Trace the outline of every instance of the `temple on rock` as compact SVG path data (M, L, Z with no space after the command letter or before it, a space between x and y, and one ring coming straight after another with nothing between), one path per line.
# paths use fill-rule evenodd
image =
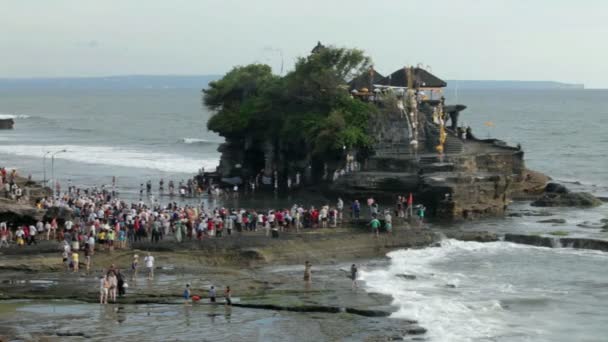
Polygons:
M525 190L527 174L521 148L510 146L498 139L477 139L469 128L459 126L459 115L467 106L458 104L446 104L442 93L447 83L422 67L404 67L384 76L372 66L354 77L344 87L353 100L372 104L376 111L368 116L367 133L373 141L370 148L361 149L354 146L344 146L341 157L315 158L303 152L300 160L288 160L283 151L287 151L286 144L273 138L260 141L238 137L227 137L227 141L218 150L223 153L217 177L226 183L240 183L246 186L254 180L258 186L281 191L305 191L309 189L320 190L327 195L340 196L345 200L372 197L390 203L399 195L413 194L417 202L424 204L429 210L429 214L438 218L453 220L502 215L514 194L520 196ZM319 43L310 54L322 54L325 47ZM254 166L251 159L258 160Z
M435 217L454 219L501 215L511 199L510 192L517 188L517 182L522 181L525 173L523 154L519 147L512 147L499 140L493 139L482 140L475 137L469 128L458 126L458 115L467 107L463 105L445 105L442 93L447 83L421 67L405 67L384 77L373 68L349 82L350 94L363 101L370 101L381 107L380 114L370 121L370 130L375 139L373 153L365 158L354 172L347 165L346 172L340 172L329 187L336 193L347 193L352 196L391 196L413 192L416 198L430 208Z

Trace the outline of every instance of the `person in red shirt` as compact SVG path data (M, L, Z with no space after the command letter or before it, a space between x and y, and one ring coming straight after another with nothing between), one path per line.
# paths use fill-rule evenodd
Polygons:
M248 226L249 228L249 216L245 213L242 218L243 226L246 230Z
M275 219L277 223L277 225L281 231L283 231L284 221L284 217L282 212L281 211L277 211L275 217Z
M312 209L311 212L311 216L312 226L313 228L318 227L319 211L316 209Z
M209 236L213 236L214 234L214 224L213 219L209 218L207 221L207 233Z
M222 235L223 227L223 220L222 222L221 218L217 218L216 236L219 237L223 236Z

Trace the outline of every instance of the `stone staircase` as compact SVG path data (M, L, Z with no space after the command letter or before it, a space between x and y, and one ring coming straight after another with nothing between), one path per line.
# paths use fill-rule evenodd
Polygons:
M463 152L464 150L464 142L450 133L448 133L445 144L444 145L444 152L446 155L453 154L459 154Z

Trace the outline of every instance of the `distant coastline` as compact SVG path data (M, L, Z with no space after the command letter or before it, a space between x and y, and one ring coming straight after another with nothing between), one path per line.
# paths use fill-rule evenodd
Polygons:
M119 76L95 77L71 77L49 78L0 78L0 90L13 89L46 89L50 88L57 89L200 89L206 86L209 82L219 79L221 75L117 75ZM585 89L584 84L574 84L550 81L524 81L502 80L447 80L448 88L471 89Z
M528 81L506 80L448 80L447 83L448 84L447 88L470 89L531 89L529 90L538 89L585 89L584 84L577 84L549 81Z

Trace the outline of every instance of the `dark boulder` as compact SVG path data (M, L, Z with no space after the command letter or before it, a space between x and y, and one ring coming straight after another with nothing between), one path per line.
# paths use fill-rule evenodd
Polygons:
M604 240L593 239L583 238L561 238L560 240L562 245L566 247L584 249L599 250L604 252L608 251L608 241Z
M564 185L557 183L548 183L545 187L545 192L548 193L560 193L560 194L564 193L568 193L569 191Z
M469 231L451 230L449 231L445 231L444 234L447 238L454 239L462 241L490 242L494 242L499 240L498 236L496 233L485 231Z
M566 222L566 220L561 218L555 218L553 219L547 219L538 221L536 222L543 223L548 223L561 224L565 224Z
M542 247L554 247L554 239L552 238L535 235L511 234L506 234L504 239L505 241L517 243Z
M410 335L421 335L426 333L427 331L425 328L417 326L412 326L414 327L409 327L408 329L404 331L405 334Z
M566 193L546 193L539 199L531 203L532 206L543 207L595 207L601 205L603 202L591 194L584 192L568 192Z
M407 274L398 274L397 277L398 277L409 280L415 280L417 277L415 275Z
M365 309L349 308L345 308L345 312L356 315L368 317L386 317L390 316L391 313L386 311L378 310Z
M11 118L7 118L9 119L0 119L0 129L13 129L14 125L14 120Z

